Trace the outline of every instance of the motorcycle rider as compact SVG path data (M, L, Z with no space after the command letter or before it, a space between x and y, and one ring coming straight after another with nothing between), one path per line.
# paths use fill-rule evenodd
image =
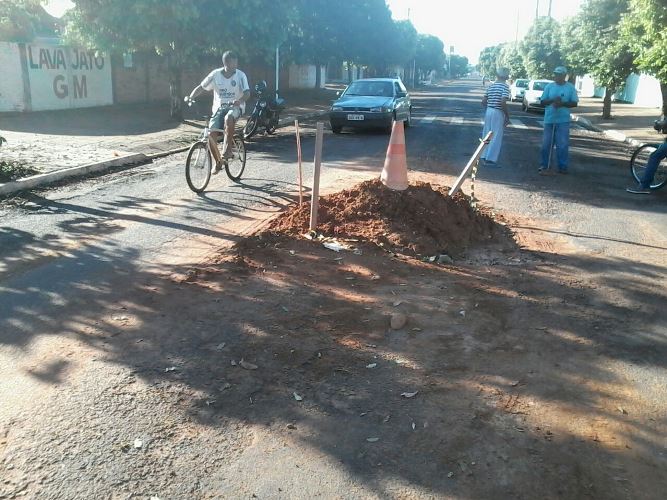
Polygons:
M650 194L650 187L653 182L655 174L661 161L667 157L667 136L664 142L650 155L646 165L643 177L638 185L633 186L626 188L626 191L633 194ZM663 117L662 121L657 119L654 125L655 130L664 134L667 134L667 117Z
M226 51L222 57L223 67L215 69L202 80L201 84L193 89L189 96L185 96L185 101L189 103L205 91L214 91L214 96L212 109L213 115L209 123L209 128L224 129L223 151L221 156L217 146L217 141L220 132L211 131L209 138L212 152L217 164L213 173L216 174L221 170L223 161L232 156L232 145L234 130L237 121L245 110L245 103L250 96L250 90L246 74L238 69L238 58L234 52Z

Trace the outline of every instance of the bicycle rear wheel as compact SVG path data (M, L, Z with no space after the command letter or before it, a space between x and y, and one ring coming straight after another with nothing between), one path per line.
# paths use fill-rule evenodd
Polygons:
M245 144L242 137L235 135L233 139L234 143L233 148L233 156L225 161L225 168L227 175L232 181L237 182L239 181L245 168L246 160L246 151Z
M199 193L203 192L210 180L212 167L211 155L205 142L197 142L191 146L187 156L185 172L188 185L192 191Z
M651 154L656 150L659 145L655 144L644 144L635 150L631 158L630 167L632 175L637 182L641 183L646 169L646 165ZM650 189L654 190L663 187L667 182L667 159L663 159L660 163L654 177L653 181L650 186Z

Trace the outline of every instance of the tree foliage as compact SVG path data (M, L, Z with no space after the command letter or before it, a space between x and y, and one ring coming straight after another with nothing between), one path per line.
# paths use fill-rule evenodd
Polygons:
M289 25L293 11L290 0L74 0L76 7L69 15L68 35L71 41L100 49L113 49L125 51L154 51L166 59L169 74L172 116L180 118L182 92L180 86L180 79L183 67L201 53L218 53L231 48L243 56L272 52L277 44L285 39L284 27ZM222 22L231 19L235 22Z
M528 75L532 78L545 78L551 76L555 67L563 64L563 59L561 53L560 38L560 26L558 22L551 18L547 17L541 17L536 19L521 43L520 47L523 55L524 65Z
M468 69L469 61L467 57L455 54L451 54L449 58L449 62L451 66L451 76L454 78L458 78L464 76L468 73Z
M653 75L661 82L662 98L663 102L662 109L662 115L667 117L667 4L664 0L630 0L630 11L622 18L620 31L622 37L629 46L636 59L637 67Z
M0 2L0 40L14 42L31 42L36 35L47 36L55 36L58 32L59 26L57 20L46 13L42 7L40 0L4 0Z
M523 78L528 78L528 73L524 64L524 60L519 45L516 43L507 43L502 46L498 60L499 66L508 68L510 72L510 76L512 79Z
M500 45L485 47L481 52L479 58L479 70L482 75L488 78L494 78L499 66L499 58L503 47L501 43Z
M415 65L417 70L423 73L427 73L432 70L441 71L444 65L445 61L444 44L440 39L432 35L420 34L417 40L417 48L415 58Z

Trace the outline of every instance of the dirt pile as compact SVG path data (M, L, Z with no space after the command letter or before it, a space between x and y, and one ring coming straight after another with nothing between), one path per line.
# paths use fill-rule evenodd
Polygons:
M421 182L410 185L406 191L395 191L387 189L378 179L361 183L349 189L320 198L318 230L328 236L354 238L379 244L395 252L422 257L445 253L456 256L462 255L468 248L484 243L504 246L512 242L512 236L506 227L498 222L486 211L477 211L471 208L468 197L459 193L452 198L447 196L448 188ZM299 206L292 207L273 221L269 227L270 232L294 235L308 232L310 212L310 203L304 203Z

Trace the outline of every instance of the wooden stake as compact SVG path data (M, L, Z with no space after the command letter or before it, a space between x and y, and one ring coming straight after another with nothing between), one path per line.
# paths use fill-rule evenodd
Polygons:
M302 170L302 153L300 137L300 133L299 124L298 120L295 120L296 138L297 148L298 170L299 195L299 204L303 203L303 193Z
M313 185L311 203L310 231L314 231L316 228L318 220L319 198L319 188L322 152L323 140L323 122L318 122L316 132L315 154L314 163Z

